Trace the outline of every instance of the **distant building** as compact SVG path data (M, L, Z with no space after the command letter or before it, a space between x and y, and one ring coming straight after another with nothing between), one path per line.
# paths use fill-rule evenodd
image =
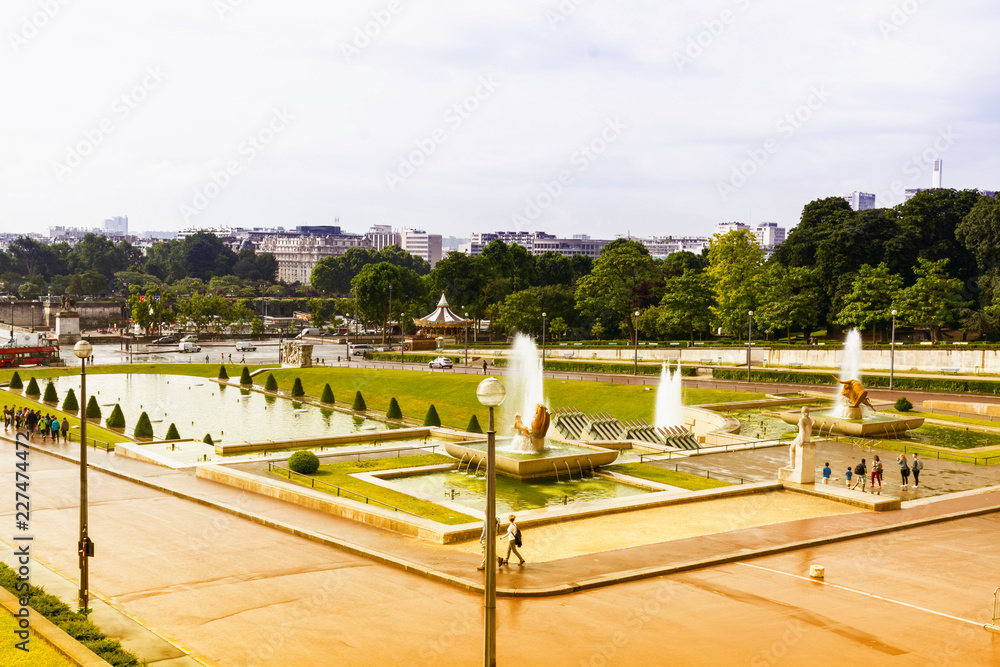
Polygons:
M524 231L518 232L506 231L489 232L473 232L468 248L471 255L478 256L487 245L493 241L500 240L509 245L518 245L524 248L532 255L541 255L548 251L565 256L571 256L580 254L595 258L599 256L604 246L611 241L592 239L587 235L577 235L572 238L558 238L554 235L539 231Z
M653 237L633 239L643 244L653 258L661 259L672 253L684 251L701 254L702 250L709 246L709 237L676 237L672 236L664 237Z
M713 233L723 235L732 231L738 231L748 229L748 226L739 222L727 222L723 223L717 223Z
M936 159L933 164L932 179L932 183L931 187L935 189L942 187L942 182L943 160L939 159Z
M278 279L290 283L298 282L304 284L310 284L312 270L322 258L334 256L342 256L348 249L356 247L370 247L368 240L363 235L343 233L339 226L299 226L292 232L272 234L262 238L258 251L272 253L278 264Z
M400 247L412 255L418 256L426 260L432 268L442 257L442 235L430 234L423 230L405 229L400 234Z
M786 237L786 232L785 228L779 227L776 222L762 222L755 226L752 231L757 238L759 244L762 248L771 249L783 243Z
M400 234L392 230L391 226L387 225L373 225L365 235L365 237L369 242L372 249L379 251L389 246L394 245L401 246Z
M843 197L850 205L854 211L873 209L876 207L876 195L874 194L855 191Z

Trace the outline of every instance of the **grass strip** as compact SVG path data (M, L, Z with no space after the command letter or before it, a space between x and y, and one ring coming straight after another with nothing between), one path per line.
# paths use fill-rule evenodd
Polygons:
M694 491L731 486L732 484L722 481L671 470L661 467L644 463L625 463L604 467L605 470Z
M32 634L28 652L15 648L14 643L21 640L15 636L14 632L19 630L17 621L13 615L5 609L0 609L0 636L10 639L0 644L0 663L6 667L71 667L75 664L66 659L36 633Z
M904 417L923 417L927 419L931 419L955 423L991 427L996 429L1000 429L1000 422L973 418L967 418L954 415L950 415L912 410L905 412L901 412L895 409L881 410L880 412L895 414Z

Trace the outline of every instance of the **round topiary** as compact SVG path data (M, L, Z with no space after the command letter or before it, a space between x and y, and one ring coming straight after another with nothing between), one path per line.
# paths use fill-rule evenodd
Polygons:
M483 433L482 429L478 420L477 416L473 414L470 419L465 432L474 433Z
M325 384L324 388L321 395L320 402L328 404L333 404L335 400L333 392L329 384Z
M180 440L180 435L174 423L171 423L167 431L165 438L167 440Z
M425 426L434 426L438 427L441 426L441 422L435 407L433 404L431 404L426 414L423 424Z
M141 438L152 438L154 434L153 428L147 413L143 411L137 421L134 431L134 437Z
M289 469L295 472L308 475L314 473L318 470L320 462L315 453L304 450L296 452L289 458L288 463Z
M206 434L203 439L203 442L210 445L214 445L214 441L209 433L206 433Z
M912 410L913 406L911 402L904 397L901 397L895 401L895 409L900 412L906 412Z
M240 385L251 385L253 384L248 367L244 366L241 373L240 380Z
M102 412L94 395L91 395L87 403L86 412L86 418L99 420L102 416Z
M352 406L352 410L361 412L367 410L367 406L360 390L357 390L355 398Z
M70 388L67 393L62 405L62 410L66 412L75 413L79 412L79 404L73 388Z
M386 416L390 419L402 419L402 413L399 405L396 398L394 396L390 401L389 407Z
M276 381L273 375L269 373L265 383L265 390L268 391L275 392L279 389Z
M220 365L220 367L217 379L222 380L228 380L229 377L224 365Z
M23 389L23 382L17 371L15 371L9 383L9 389Z
M53 404L58 403L58 396L53 382L49 380L46 386L43 398L44 402Z
M112 412L106 420L106 425L110 428L124 428L126 424L123 412L117 402L112 411Z
M297 397L304 396L305 394L301 381L297 376L294 381L293 386L291 391L291 395Z
M30 378L30 379L26 389L25 390L25 395L30 396L39 396L41 392L36 381L34 377Z

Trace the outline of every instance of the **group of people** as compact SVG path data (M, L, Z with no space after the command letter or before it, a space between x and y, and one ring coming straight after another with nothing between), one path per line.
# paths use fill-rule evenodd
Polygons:
M10 430L13 425L15 431L26 432L29 442L36 433L43 441L51 437L53 441L58 441L61 435L62 441L67 441L68 437L69 425L68 419L61 420L56 416L48 413L44 414L38 410L5 405L3 409L3 417L5 430Z
M879 456L875 455L872 461L870 471L866 459L862 458L860 462L853 467L848 466L845 472L845 479L848 489L856 489L860 484L862 492L866 491L868 477L870 473L870 492L880 495L882 487L883 475L883 465ZM923 461L916 452L912 456L912 462L908 461L904 452L897 457L897 463L899 467L902 481L901 488L908 488L911 472L914 480L913 487L918 489L920 472L923 468ZM822 472L822 483L829 484L832 473L829 462L825 462Z

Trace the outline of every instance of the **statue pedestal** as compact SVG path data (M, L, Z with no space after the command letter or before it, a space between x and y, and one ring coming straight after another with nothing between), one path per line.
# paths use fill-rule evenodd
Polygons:
M292 340L293 341L282 341L282 367L308 368L312 366L312 359L313 345Z
M60 344L69 344L74 343L80 338L80 317L78 313L74 311L60 311L55 314L55 332Z
M779 480L803 484L815 484L815 445L812 441L800 446L799 459L799 466L795 469L788 467L779 468Z

